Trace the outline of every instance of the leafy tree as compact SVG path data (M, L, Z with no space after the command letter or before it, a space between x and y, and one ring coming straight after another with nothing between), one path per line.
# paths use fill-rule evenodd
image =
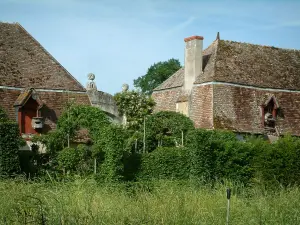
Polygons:
M146 74L134 80L134 85L136 88L140 88L142 92L148 95L152 95L153 89L157 87L177 71L181 68L181 67L180 63L178 59L174 59L172 58L167 61L161 62L156 63L150 66Z
M59 119L57 125L59 131L65 134L69 134L71 139L75 137L77 131L81 128L87 128L91 137L96 138L99 134L99 130L106 126L110 123L108 117L103 111L98 108L90 106L78 105L73 105L71 104L66 107Z
M127 91L118 93L113 97L116 102L120 115L126 115L127 123L129 129L138 129L143 123L144 117L152 113L155 104L154 100L150 97L142 93L135 91Z

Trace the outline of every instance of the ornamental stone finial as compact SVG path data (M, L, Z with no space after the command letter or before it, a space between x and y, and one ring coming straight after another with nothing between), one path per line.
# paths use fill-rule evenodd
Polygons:
M122 85L122 92L124 92L128 91L129 87L129 85L125 83L125 84Z
M87 76L89 81L87 82L86 89L89 90L97 90L96 83L94 82L95 76L93 73L89 73Z
M93 81L95 78L95 74L91 73L90 73L86 76L88 76L88 79Z

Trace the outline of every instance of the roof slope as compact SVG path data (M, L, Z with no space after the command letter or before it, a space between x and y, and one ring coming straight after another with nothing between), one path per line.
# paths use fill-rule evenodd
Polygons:
M19 24L14 22L13 24L0 22L0 86L23 87L41 88L50 89L59 89L79 91L85 91L84 87L56 60Z
M217 81L248 85L269 88L277 88L295 90L300 90L300 50L283 49L267 46L221 40L215 40L208 48L203 51L203 75L196 77L195 84L213 81ZM184 69L183 67L158 87L154 91L183 86L184 76Z
M205 77L199 82L214 81L221 81L255 86L272 88L293 89L300 90L300 50L282 49L268 46L264 46L237 42L220 40L218 46L216 55L215 72L214 77Z

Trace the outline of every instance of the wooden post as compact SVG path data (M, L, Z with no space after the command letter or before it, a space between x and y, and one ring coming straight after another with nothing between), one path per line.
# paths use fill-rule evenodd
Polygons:
M145 115L144 118L144 129L143 142L143 153L147 152L146 151L145 137L146 136L145 133L145 128L146 130L145 125Z
M95 157L94 159L94 172L95 176L97 172L97 161Z

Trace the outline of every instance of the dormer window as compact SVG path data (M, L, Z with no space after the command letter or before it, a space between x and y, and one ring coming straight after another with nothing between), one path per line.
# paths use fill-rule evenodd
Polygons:
M19 96L16 101L14 105L16 109L18 123L21 134L28 135L37 134L35 133L40 133L42 128L43 128L43 120L40 109L42 108L43 104L39 97L38 93L33 89L25 89Z
M273 96L272 95L262 106L262 122L266 132L273 133L277 132L276 131L276 120L279 106L277 101L275 97Z

